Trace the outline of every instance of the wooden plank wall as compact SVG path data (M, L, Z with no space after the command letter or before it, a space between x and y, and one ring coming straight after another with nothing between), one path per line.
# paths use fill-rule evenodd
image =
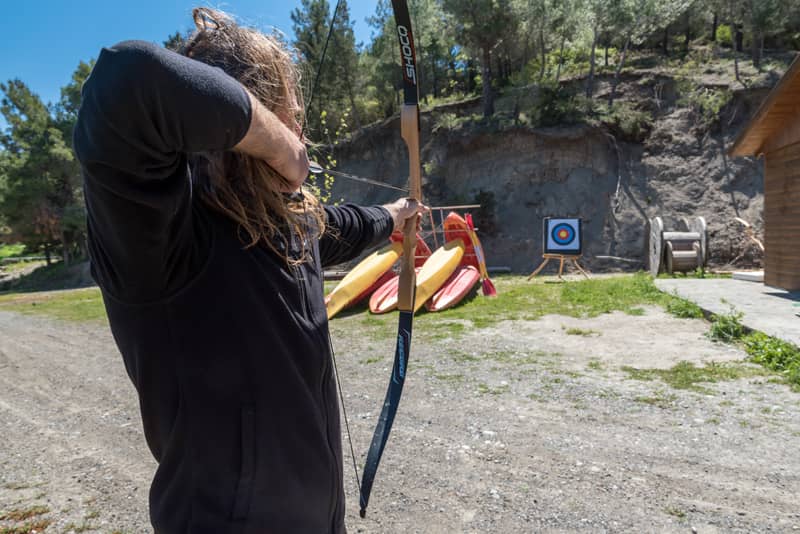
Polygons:
M765 154L766 166L764 210L765 246L765 284L789 290L800 290L800 141Z

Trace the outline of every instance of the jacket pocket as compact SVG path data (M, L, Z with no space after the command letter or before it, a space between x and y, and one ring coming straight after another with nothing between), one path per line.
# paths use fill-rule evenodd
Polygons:
M239 478L237 485L232 515L233 520L245 519L248 515L255 476L255 409L253 405L244 405L241 409L241 460Z

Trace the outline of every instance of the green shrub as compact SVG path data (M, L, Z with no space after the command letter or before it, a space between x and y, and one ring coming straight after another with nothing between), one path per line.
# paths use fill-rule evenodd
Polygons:
M587 114L581 105L581 101L571 92L559 84L548 82L540 85L537 101L531 113L536 125L545 127L579 122Z
M435 133L441 130L455 130L461 127L465 121L464 117L458 117L455 113L449 112L437 114L433 124L432 131Z
M743 315L741 312L736 312L732 310L729 314L715 315L710 329L709 336L712 340L731 343L741 339L745 333L745 329L741 322Z
M733 34L731 26L723 24L717 27L716 34L716 42L721 46L727 47L731 47L733 43Z
M696 127L703 131L708 131L718 124L721 111L733 98L733 92L727 89L709 88L697 83L692 79L690 71L682 69L685 74L677 79L677 88L679 95L678 104L691 108L697 123Z
M653 123L652 117L649 113L636 109L629 104L624 102L619 102L614 104L610 110L606 110L605 114L601 117L601 121L619 137L624 140L634 142L642 142L647 136L652 129Z

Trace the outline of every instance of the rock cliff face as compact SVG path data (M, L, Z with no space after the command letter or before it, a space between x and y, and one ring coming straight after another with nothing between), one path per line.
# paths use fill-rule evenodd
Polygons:
M542 218L549 216L578 216L584 220L584 260L592 270L645 269L649 217L663 216L667 229L676 229L682 217L704 216L709 224L711 265L725 265L747 249L741 226L732 219L739 216L762 229L763 181L762 162L746 159L731 160L726 153L736 135L768 91L763 90L739 91L721 114L720 126L710 133L697 134L690 110L672 105L657 113L653 129L642 144L619 141L606 128L581 125L550 128L516 128L494 129L482 126L432 131L432 115L423 114L422 149L425 201L434 206L481 202L484 208L476 213L479 232L491 266L507 266L517 273L530 272L542 258ZM333 150L339 170L404 186L407 174L407 156L396 119L363 130L350 141L337 144ZM382 203L396 198L393 192L337 178L332 198L361 203ZM759 261L747 253L736 266ZM628 261L598 257L613 256Z

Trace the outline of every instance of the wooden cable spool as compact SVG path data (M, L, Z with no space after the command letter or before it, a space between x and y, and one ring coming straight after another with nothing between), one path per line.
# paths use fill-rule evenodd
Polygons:
M698 233L700 237L700 243L702 258L702 262L701 264L704 268L707 264L709 256L708 243L708 236L707 225L704 217L700 216L693 219L688 225L690 231Z
M682 249L677 249L675 244L671 241L666 241L665 262L666 269L668 273L693 271L699 267L703 266L702 259L702 250L699 241L692 243L690 250Z
M655 277L661 272L665 271L669 273L692 271L706 266L708 257L708 241L707 226L704 217L698 217L691 219L685 218L678 224L682 231L664 231L663 221L659 216L650 220L649 245L649 266L651 274Z
M650 230L649 233L649 253L648 257L649 261L649 269L652 276L656 277L662 269L663 243L662 239L664 227L661 217L655 217L649 221Z

